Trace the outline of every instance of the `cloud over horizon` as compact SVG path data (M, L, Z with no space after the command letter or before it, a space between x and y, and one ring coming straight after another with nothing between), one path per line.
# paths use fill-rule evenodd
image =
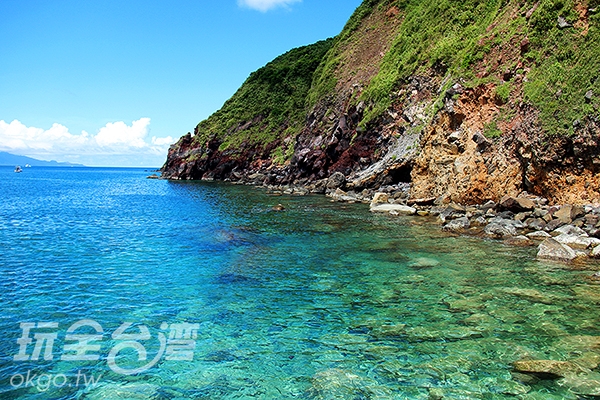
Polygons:
M153 163L166 156L169 145L176 141L170 136L161 138L155 137L148 138L150 118L141 118L128 125L122 121L108 123L94 135L84 131L79 134L71 134L66 126L55 123L48 129L27 126L17 120L8 123L0 119L0 151L4 151L48 160L53 159L58 161L85 162L89 164L104 164L112 158L121 160L126 156L131 159L130 165L139 165L135 160L149 160ZM123 161L115 161L116 165ZM95 162L95 159L104 161Z
M303 0L238 0L238 5L249 8L257 10L262 12L266 12L272 9L283 6L288 6L294 3L300 2Z

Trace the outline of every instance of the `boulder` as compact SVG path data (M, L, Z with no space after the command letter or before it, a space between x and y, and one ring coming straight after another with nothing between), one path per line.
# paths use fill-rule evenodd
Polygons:
M552 238L548 238L542 242L539 246L538 251L537 258L543 260L549 260L563 262L570 262L577 258L577 253L572 249L568 246L562 244Z
M346 182L346 177L340 172L335 172L335 173L331 175L328 179L327 184L327 188L332 189L344 188L343 187Z
M470 222L468 218L466 217L461 217L447 223L442 229L445 231L455 232L462 231L469 228L470 226Z
M596 258L600 258L600 245L599 245L595 247L594 247L591 253L591 257Z
M525 223L528 228L538 231L542 231L546 226L547 225L545 221L543 219L539 218L531 218L525 221Z
M548 238L551 238L551 235L549 233L539 230L541 231L538 231L532 232L526 235L528 237L531 239L536 240L544 240Z
M526 247L534 245L533 241L529 238L525 236L521 235L513 237L510 237L503 242L506 244L512 246Z
M485 212L490 209L494 209L496 207L496 203L495 202L490 200L481 206L480 209Z
M355 202L359 201L355 194L354 195L346 192L338 188L335 192L328 194L328 196L332 198L334 200L341 202Z
M453 203L451 203L444 209L440 212L438 217L442 222L446 222L447 219L458 218L456 217L461 216L465 213L465 208L457 204Z
M496 218L486 226L484 230L485 234L492 237L499 238L504 238L518 235L515 226L509 223L501 222L502 221L509 221L502 219Z
M562 234L554 238L556 241L573 249L585 250L594 246L600 245L600 239L592 238L586 236L579 236L566 234Z
M550 220L544 229L549 232L553 231L559 227L563 225L565 225L565 223L559 219L554 219Z
M572 225L564 225L554 230L553 233L557 236L563 234L569 235L584 236L588 236L588 234L580 228L576 227Z
M377 194L376 192L371 202L371 207L372 207L378 204L384 204L388 203L389 199L389 195L386 193L378 192Z
M535 203L531 200L524 197L520 197L504 196L500 201L500 205L503 209L515 212L530 211L535 210Z
M434 203L436 199L435 197L430 197L432 198L427 198L411 199L407 201L407 205L411 206L415 205L424 206L432 206Z
M370 207L370 212L380 212L387 213L394 212L400 215L412 215L416 214L416 209L412 207L398 204L381 204Z
M554 213L554 217L558 219L565 224L570 224L572 221L585 215L585 208L581 206L563 205L559 210Z

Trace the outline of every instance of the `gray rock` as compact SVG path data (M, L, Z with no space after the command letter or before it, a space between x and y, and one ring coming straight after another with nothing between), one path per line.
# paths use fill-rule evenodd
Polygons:
M481 216L478 216L473 222L474 225L483 226L487 224L487 221L485 217Z
M589 248L600 244L600 239L590 238L586 235L587 236L581 236L562 234L554 238L556 241L564 245L566 245L573 249L585 250Z
M561 29L572 27L572 24L568 23L565 18L561 16L559 16L557 20L558 27Z
M449 222L442 228L444 231L448 231L453 232L462 231L469 228L470 226L470 222L468 218L466 217L461 217Z
M477 145L477 151L481 152L482 154L491 144L491 143L481 132L477 131L473 136L472 139Z
M332 198L334 200L342 202L354 202L358 201L358 198L354 195L347 193L338 188L335 192L328 194L328 196Z
M545 228L547 224L546 223L543 219L539 218L531 218L527 220L526 219L525 223L527 227L534 230L539 231L543 230Z
M551 238L551 235L544 231L540 230L538 231L532 232L526 235L528 237L531 239L538 240L543 240L549 238Z
M553 231L559 227L563 225L565 225L565 223L558 219L554 219L549 222L548 223L544 229L545 230L549 232Z
M600 258L600 245L599 245L595 247L594 247L591 253L591 257L596 258Z
M565 225L558 228L553 231L553 234L560 235L564 234L567 235L584 236L588 236L586 232L579 228L572 225Z
M504 223L496 222L492 221L485 227L484 231L486 235L498 238L504 238L517 235L517 230L513 225Z
M378 212L389 213L393 212L402 215L412 215L416 214L417 210L415 208L403 205L397 204L381 204L370 207L370 212Z
M340 172L335 172L335 173L331 175L328 179L327 184L327 188L332 189L343 188L346 182L346 177Z
M485 212L487 212L487 210L492 209L496 207L496 203L495 202L490 200L481 206L480 209Z
M497 223L503 225L508 225L512 226L517 229L524 229L526 226L523 222L512 219L508 219L500 217L496 217L491 220L490 223Z
M548 238L539 245L537 259L548 260L563 262L570 262L577 258L576 252L568 246L562 244L552 238Z

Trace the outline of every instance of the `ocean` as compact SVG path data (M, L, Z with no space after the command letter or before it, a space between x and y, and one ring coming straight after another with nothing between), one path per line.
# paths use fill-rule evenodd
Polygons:
M588 280L593 266L572 267L535 261L536 248L513 248L496 241L445 234L431 219L370 214L367 205L335 203L323 196L273 196L258 188L212 182L174 182L147 179L148 170L109 168L28 168L18 175L10 167L0 167L0 399L411 399L452 398L471 399L576 399L590 392L598 373L592 372L600 344L600 286ZM581 379L538 379L513 372L513 362L526 359L576 361L583 365ZM279 203L285 211L272 210Z

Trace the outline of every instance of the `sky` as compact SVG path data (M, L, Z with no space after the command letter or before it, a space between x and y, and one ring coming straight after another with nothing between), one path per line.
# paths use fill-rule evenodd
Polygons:
M164 163L169 146L222 106L252 72L288 50L337 35L361 0L63 0L0 0L0 150L45 160L79 163L90 166L126 166L159 167Z

